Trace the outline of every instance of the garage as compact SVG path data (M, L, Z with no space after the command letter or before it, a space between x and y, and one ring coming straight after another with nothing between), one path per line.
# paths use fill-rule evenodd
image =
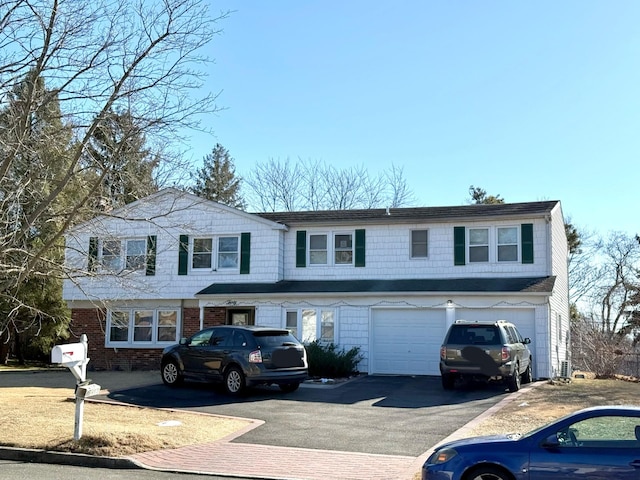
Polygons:
M446 331L445 310L420 309L376 308L372 310L370 369L371 374L437 375L439 375L439 350Z

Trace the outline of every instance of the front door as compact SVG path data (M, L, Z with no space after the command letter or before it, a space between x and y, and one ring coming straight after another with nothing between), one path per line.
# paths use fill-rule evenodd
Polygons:
M245 308L243 309L227 309L227 324L232 325L255 325L255 310L252 308Z

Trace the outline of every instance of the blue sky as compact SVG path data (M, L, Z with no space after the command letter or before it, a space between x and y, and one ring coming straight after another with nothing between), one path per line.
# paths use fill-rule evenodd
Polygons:
M466 204L472 184L512 202L561 199L564 213L577 226L602 234L615 230L640 234L637 210L640 135L640 1L538 1L534 2L490 1L307 1L277 0L268 2L227 0L213 3L212 11L235 10L220 26L224 31L208 46L207 54L216 60L209 70L208 89L221 92L217 102L224 110L204 120L215 137L195 136L191 154L198 163L217 141L229 150L239 175L247 174L256 163L285 158L321 160L337 166L365 166L373 175L393 165L401 166L420 206Z

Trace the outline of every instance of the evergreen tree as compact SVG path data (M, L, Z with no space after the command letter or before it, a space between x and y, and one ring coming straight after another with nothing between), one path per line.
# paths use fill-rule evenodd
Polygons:
M205 156L203 160L204 166L198 170L195 180L195 186L192 187L192 192L198 196L240 209L244 209L244 202L239 193L241 181L241 179L235 175L234 159L230 157L228 150L219 144L216 144L211 153Z
M111 111L99 122L90 140L84 160L88 171L94 175L99 186L96 193L96 206L103 210L109 211L145 197L158 190L153 174L159 163L158 158L151 154L150 150L145 146L145 138L141 128L137 125L130 112L118 113Z
M500 195L495 196L491 195L487 195L487 191L479 187L474 187L472 184L469 188L469 193L471 198L471 202L475 204L504 204L504 199L501 198Z

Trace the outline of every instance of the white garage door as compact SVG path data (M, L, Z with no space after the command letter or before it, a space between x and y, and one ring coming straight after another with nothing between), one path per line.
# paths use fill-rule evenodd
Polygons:
M456 309L455 318L474 321L482 321L505 320L514 324L523 337L529 337L533 343L535 339L535 313L534 309L527 308L519 309L499 309Z
M421 309L372 309L372 341L370 359L370 373L377 374L434 375L439 375L439 350L446 332L445 312L441 310Z

